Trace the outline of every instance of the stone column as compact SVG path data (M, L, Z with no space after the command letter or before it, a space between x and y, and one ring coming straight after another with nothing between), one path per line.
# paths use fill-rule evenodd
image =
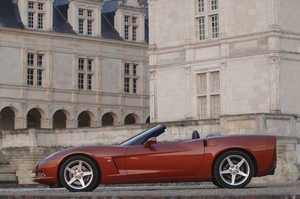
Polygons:
M26 123L26 117L15 117L14 119L15 125L15 129L20 129L27 128Z
M74 119L69 119L71 120L67 119L66 122L66 128L75 128L75 126Z

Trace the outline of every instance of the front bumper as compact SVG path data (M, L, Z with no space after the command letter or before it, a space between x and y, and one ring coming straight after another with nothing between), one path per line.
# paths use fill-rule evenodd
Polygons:
M57 179L56 167L48 167L43 164L39 163L33 168L33 169L30 175L33 179L33 182L38 182L36 183L44 184L48 185L57 184L58 180Z

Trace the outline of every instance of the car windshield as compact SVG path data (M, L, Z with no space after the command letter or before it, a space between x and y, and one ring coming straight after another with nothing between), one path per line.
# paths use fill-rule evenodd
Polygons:
M142 144L150 138L152 137L156 137L163 133L166 128L166 126L159 124L136 135L130 138L119 144L119 146L123 146L138 145Z

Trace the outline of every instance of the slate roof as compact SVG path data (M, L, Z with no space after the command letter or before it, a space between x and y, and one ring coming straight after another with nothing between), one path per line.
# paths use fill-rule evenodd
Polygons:
M73 34L76 34L72 27L67 20L67 13L68 5L62 5L60 6L54 6L53 9L53 29L57 32Z
M107 2L103 5L102 9L102 13L106 13L115 12L117 8L118 4L118 0L114 0Z
M103 38L115 39L119 40L123 40L123 38L119 35L118 31L114 28L113 20L110 19L114 16L111 14L102 14L101 23L101 33Z
M23 22L22 24L21 18L19 14L18 6L16 3L12 3L12 1L10 0L0 0L0 26L16 28L20 28L23 29L24 27Z
M16 28L23 29L25 28L23 24L21 19L20 14L18 7L17 1L7 0L0 0L0 26ZM102 10L101 33L103 38L106 38L119 40L123 40L122 38L114 27L114 15L118 5L118 0L112 0L107 2L103 5ZM69 0L54 0L53 7L53 30L57 32L65 33L70 34L76 34L72 27L69 23L67 17L68 8L69 4ZM145 22L146 28L145 26L146 31L145 35L148 42L148 18L146 18ZM143 0L145 6L147 9L147 0Z

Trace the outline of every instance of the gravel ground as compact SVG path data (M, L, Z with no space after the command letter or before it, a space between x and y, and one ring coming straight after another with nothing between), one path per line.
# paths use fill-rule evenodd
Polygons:
M143 184L135 185L137 184L125 185L100 185L97 189L92 192L78 193L72 193L63 188L50 188L39 185L8 185L0 184L0 198L7 196L13 196L16 198L20 198L20 196L24 196L32 198L28 196L34 196L34 198L38 198L38 196L47 196L47 198L59 198L64 197L75 198L85 198L106 197L114 198L123 196L127 198L136 197L146 198L153 197L177 197L206 196L208 197L213 196L231 196L245 196L249 195L253 196L268 195L290 196L287 198L300 198L300 181L296 182L282 183L270 183L266 184L256 183L249 184L246 188L238 189L221 189L216 187L210 183L179 183L157 184Z

